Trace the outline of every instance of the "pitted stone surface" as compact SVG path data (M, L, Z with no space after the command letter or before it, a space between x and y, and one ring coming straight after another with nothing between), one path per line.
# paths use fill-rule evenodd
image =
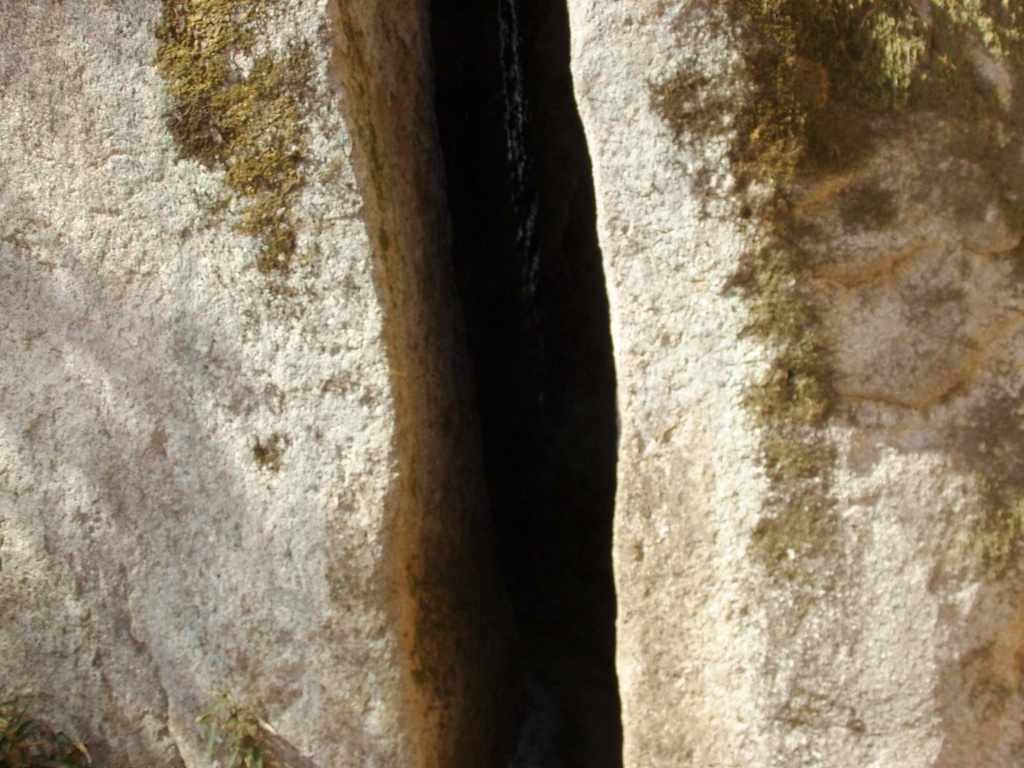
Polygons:
M998 47L1020 31L1009 27L965 45L979 91L994 94L968 120L957 103L908 106L869 126L860 155L819 170L780 156L754 158L780 175L751 173L751 147L775 151L770 134L739 136L743 130L772 128L758 65L753 3L571 1L575 87L594 165L600 233L612 309L621 425L615 551L619 609L618 648L627 766L1012 766L1024 752L1019 682L1022 509L1020 447L1024 352L1019 285L1022 229L1021 184L1008 170L1022 161L1020 61ZM825 60L782 59L800 109L824 110L841 82ZM916 3L925 29L942 12L968 40L991 21L984 14L945 3ZM908 37L909 63L924 49ZM771 3L794 14L800 3Z
M257 268L262 241L238 229L249 201L224 183L225 167L208 167L180 154L166 125L170 99L155 63L161 2L9 2L0 2L0 361L0 636L7 693L35 694L43 715L88 739L98 765L204 765L207 749L194 717L222 693L258 710L294 748L318 765L408 766L410 749L402 718L401 664L387 576L387 539L395 466L392 444L395 425L381 310L351 155L352 145L328 71L331 49L327 4L317 0L273 4L258 46L303 45L311 54L303 187L290 199L297 247L288 273L264 275Z

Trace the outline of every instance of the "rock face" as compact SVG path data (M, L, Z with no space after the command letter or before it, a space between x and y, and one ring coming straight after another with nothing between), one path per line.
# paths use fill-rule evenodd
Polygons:
M492 714L503 706L503 613L494 605L473 426L464 413L464 379L446 263L444 211L430 103L424 13L417 2L335 4L320 0L112 0L60 3L0 2L0 498L0 644L4 657L4 694L33 694L44 716L87 739L99 766L199 766L209 762L197 715L224 694L273 725L278 736L262 735L268 760L292 765L383 766L491 765L504 729Z
M213 705L235 706L270 765L388 768L617 768L621 695L625 766L1013 767L1024 762L1024 12L1021 0L568 0L573 83L594 170L598 232L579 124L570 109L565 6L551 0L435 0L0 0L0 644L5 670L0 695L35 696L41 716L87 740L99 768L201 766L228 759L230 726L195 721ZM607 563L614 497L614 586Z
M1011 766L1024 759L1021 536L1024 529L1022 248L1024 201L1024 9L1019 2L634 2L570 0L575 88L593 159L600 235L610 296L621 423L615 554L619 609L618 658L627 766Z

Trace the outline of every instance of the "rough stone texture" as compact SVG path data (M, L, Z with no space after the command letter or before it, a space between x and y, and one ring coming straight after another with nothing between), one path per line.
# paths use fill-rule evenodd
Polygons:
M55 724L87 738L98 766L199 766L209 762L196 716L225 692L276 727L266 752L280 763L334 766L486 765L500 730L489 717L500 705L501 616L484 603L487 587L473 431L464 423L452 310L438 256L444 242L423 33L420 4L302 0L102 0L91 2L0 0L0 557L0 638L4 693L37 695L37 708ZM351 41L375 35L359 81L351 80ZM392 79L375 91L368 70Z
M618 663L624 712L625 764L633 768L680 766L1012 766L1024 760L1022 517L1024 409L1024 295L1020 287L1024 204L1020 3L703 2L570 0L575 87L594 163L599 225L612 311L621 425L615 552L619 608Z

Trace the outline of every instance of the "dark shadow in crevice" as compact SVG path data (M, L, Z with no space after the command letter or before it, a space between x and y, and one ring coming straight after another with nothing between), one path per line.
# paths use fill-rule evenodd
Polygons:
M590 159L574 100L569 65L569 32L565 0L432 0L432 28L436 78L436 102L453 228L453 256L474 374L488 488L499 557L518 630L526 692L531 704L515 766L618 768L622 765L620 710L614 662L616 610L611 553L617 443L614 372L606 292L597 237ZM515 119L516 104L525 105L525 121Z

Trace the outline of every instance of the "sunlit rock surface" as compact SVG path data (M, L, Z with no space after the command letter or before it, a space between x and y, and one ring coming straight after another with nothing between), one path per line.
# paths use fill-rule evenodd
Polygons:
M3 695L35 695L35 711L87 741L98 766L207 765L206 730L194 720L223 694L274 726L277 736L264 734L266 759L292 765L387 766L487 764L500 730L489 717L503 699L488 670L504 661L498 646L503 620L480 599L489 578L478 537L480 505L471 427L463 423L460 368L441 246L445 237L425 53L423 12L418 2L334 4L318 0L197 0L70 2L12 0L0 3L0 634Z
M3 695L34 695L40 715L88 741L97 766L207 766L212 760L198 716L224 695L274 727L260 730L268 765L469 768L507 765L523 715L507 612L486 517L478 432L451 272L452 236L439 154L426 4L416 0L0 0L0 643ZM1024 761L1024 579L1019 568L1024 517L1024 180L1024 9L1019 1L569 0L574 87L591 154L615 356L619 428L615 544L617 648L626 766L1006 767Z
M575 87L595 170L599 228L612 311L621 425L615 551L619 611L618 654L627 766L1012 766L1024 757L1021 545L1024 480L1024 356L1022 267L1022 9L1019 3L598 2L570 0Z

